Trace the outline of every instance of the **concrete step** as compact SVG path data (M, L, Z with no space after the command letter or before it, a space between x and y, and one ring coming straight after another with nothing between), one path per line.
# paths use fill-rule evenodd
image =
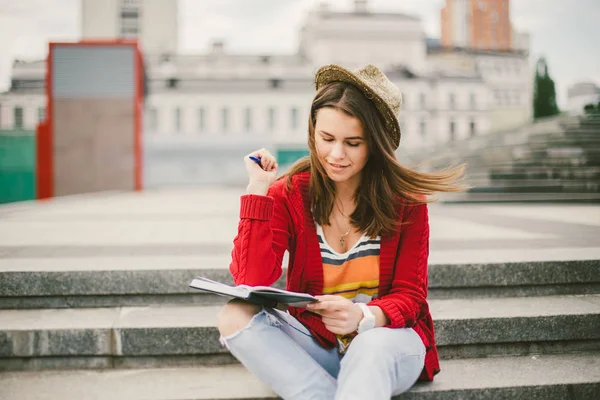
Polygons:
M468 193L502 194L505 193L526 194L533 193L540 194L538 193L552 194L556 193L561 194L593 194L595 193L600 194L600 183L588 182L566 182L562 184L555 184L549 183L545 185L535 185L537 186L510 184L497 184L494 180L487 185L473 186Z
M489 185L483 186L473 186L469 191L469 193L488 193L492 194L499 193L523 193L525 194L533 192L538 193L561 193L565 192L561 184L555 184L550 182L544 185L531 186L526 184L525 185L509 184L499 184L492 180ZM577 190L581 192L587 193L588 191Z
M600 203L600 193L537 193L533 192L529 193L473 193L468 192L464 193L459 193L445 194L439 198L444 204L489 203L594 203L592 204Z
M562 145L562 144L575 146L580 145L585 145L598 146L600 142L597 131L588 129L587 128L581 129L577 128L572 130L558 133L546 134L538 134L530 135L527 139L527 144L534 146L542 145L543 146L547 144L551 146L554 145Z
M9 370L75 368L120 368L219 364L233 362L232 357L219 345L216 321L219 306L158 306L154 307L133 307L82 309L0 310L0 369ZM431 311L435 321L436 336L441 356L447 358L483 357L494 355L521 355L543 353L564 353L600 350L600 294L576 296L564 296L430 300Z
M596 182L585 180L565 180L549 179L545 182L542 180L532 180L520 179L516 180L504 179L490 179L486 180L469 180L470 188L467 193L485 193L489 194L504 193L521 194L538 193L559 193L566 194L581 193L600 193L600 179Z
M491 178L506 179L526 179L533 180L538 179L542 180L551 179L571 178L593 180L600 177L600 167L584 167L580 166L556 167L545 166L528 161L512 164L492 168L489 172Z
M0 309L144 306L155 304L221 304L225 300L221 297L207 294L189 288L188 283L197 275L232 285L232 280L227 267L230 260L230 255L216 256L186 257L126 257L64 258L59 261L45 258L17 259L0 259ZM600 293L600 250L580 249L559 253L540 249L533 251L472 252L464 256L451 251L438 251L430 257L429 276L429 298L448 298L482 296L519 296ZM275 286L284 287L285 272Z
M254 399L273 399L278 397L268 388L240 365L223 366L149 369L91 371L59 371L13 372L0 374L0 398L15 400L125 400ZM441 371L432 382L419 382L408 392L396 397L396 399L433 400L461 399L466 400L493 399L538 399L551 400L574 399L596 399L600 397L600 353L563 355L542 355L530 357L502 357L441 361Z
M566 187L570 184L574 183L583 187L590 181L584 177L578 178L558 178L536 179L509 179L511 178L502 179L496 178L492 179L488 176L481 176L475 177L470 177L468 183L475 188L492 184L496 186L511 187L527 187L531 188L546 187L550 186L555 187ZM598 173L599 177L600 182L600 173Z

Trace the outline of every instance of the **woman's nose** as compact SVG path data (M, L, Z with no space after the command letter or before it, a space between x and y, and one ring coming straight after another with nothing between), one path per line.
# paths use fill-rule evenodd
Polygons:
M343 159L345 154L344 152L343 143L339 143L335 142L333 146L331 152L331 156L337 159Z

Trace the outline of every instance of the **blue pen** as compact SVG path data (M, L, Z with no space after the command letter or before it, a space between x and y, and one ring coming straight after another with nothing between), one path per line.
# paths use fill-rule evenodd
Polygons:
M250 155L249 158L256 163L264 170L264 168L261 164L261 158L259 157L257 157Z

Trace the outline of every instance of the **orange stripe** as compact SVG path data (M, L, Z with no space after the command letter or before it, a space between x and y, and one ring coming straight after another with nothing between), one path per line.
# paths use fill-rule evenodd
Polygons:
M380 255L372 255L358 258L348 261L341 266L337 266L323 263L324 288L331 287L346 283L369 281L379 279L379 267Z

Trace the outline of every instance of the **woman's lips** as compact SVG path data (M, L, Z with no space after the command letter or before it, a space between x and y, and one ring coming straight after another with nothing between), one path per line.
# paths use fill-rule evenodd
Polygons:
M349 166L345 165L331 163L328 163L331 169L335 172L340 172L342 171L347 167Z

